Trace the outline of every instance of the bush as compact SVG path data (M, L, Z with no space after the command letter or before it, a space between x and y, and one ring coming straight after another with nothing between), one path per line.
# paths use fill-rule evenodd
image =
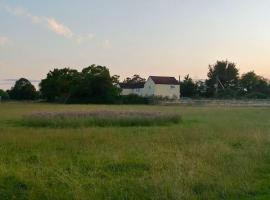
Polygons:
M120 99L120 103L125 104L149 104L149 98L140 96L135 94L129 94L131 95L121 96Z
M254 92L252 93L251 93L245 96L245 98L250 99L266 99L270 97L266 94L258 92Z
M9 98L9 94L3 90L0 89L0 96L2 100L8 100Z

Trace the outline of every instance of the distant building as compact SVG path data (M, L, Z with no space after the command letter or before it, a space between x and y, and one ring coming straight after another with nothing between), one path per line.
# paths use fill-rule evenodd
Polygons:
M131 83L133 84L127 83L120 83L119 85L122 90L122 95L136 94L142 96L153 96L166 97L172 99L179 99L180 97L180 88L179 81L176 80L175 77L155 76L150 76L147 80L146 82L138 83Z
M135 94L141 96L143 96L144 86L145 82L140 82L142 83L120 83L119 85L122 90L122 95L126 95Z

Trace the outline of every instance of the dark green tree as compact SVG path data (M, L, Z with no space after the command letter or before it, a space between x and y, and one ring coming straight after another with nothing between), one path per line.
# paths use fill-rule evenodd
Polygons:
M258 75L253 71L241 75L240 84L241 93L248 96L257 98L262 97L270 97L270 87L268 81L264 78Z
M131 77L127 77L123 82L125 83L129 83L132 84L145 82L147 80L144 78L140 77L140 75L134 74L136 75L132 75L134 76L130 78Z
M73 69L68 68L65 68L61 69L55 69L47 74L47 77L41 81L40 86L40 91L42 95L42 97L49 101L54 101L65 102L69 97L70 96L73 89L77 85L78 85L80 79L80 75L78 71Z
M24 78L20 78L20 79L16 81L15 86L11 88L10 92L9 90L9 95L11 99L18 100L34 100L36 97L37 93L35 88L31 83L30 81Z
M196 96L197 88L196 84L188 74L187 76L185 76L183 81L180 83L181 89L181 96L184 97L194 97Z
M50 101L56 101L64 103L112 103L116 101L120 93L120 89L116 86L119 81L119 76L112 76L111 78L108 68L101 66L92 65L79 72L75 70L67 68L61 69L55 69L47 74L47 77L41 81L40 85L40 89L42 96L46 99Z
M229 91L236 90L238 86L239 75L239 71L236 67L235 63L230 62L226 61L217 61L215 65L209 66L209 70L208 75L207 73L208 78L206 81L207 89L207 93L209 97L219 96L219 93L224 94L224 92Z
M4 91L5 90L0 89L0 96L1 100L8 100L9 99L9 95L8 92Z
M110 76L110 73L108 68L104 66L100 66L92 65L90 67L84 68L80 74L80 81L79 83L72 93L71 100L72 101L86 103L111 103L115 102L118 97L120 93L120 89L117 88L116 85L119 81L119 77L117 76Z

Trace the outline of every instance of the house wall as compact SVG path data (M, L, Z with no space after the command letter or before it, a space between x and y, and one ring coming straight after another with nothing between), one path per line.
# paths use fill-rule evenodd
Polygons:
M132 89L122 89L121 95L127 95L132 94Z
M121 94L124 95L136 94L140 96L143 96L143 90L145 89L141 88L136 88L134 89L122 89L122 90Z
M156 86L152 79L150 78L149 77L145 84L144 89L143 96L154 96L155 94L155 86Z
M173 99L179 99L180 97L180 86L178 85L171 85L159 84L155 84L153 80L149 77L146 82L144 86L144 88L128 89L122 89L122 95L136 94L140 96L158 96L167 97Z
M172 99L179 99L180 97L180 86L178 85L171 85L157 84L155 87L155 94L153 95L157 96L168 97Z

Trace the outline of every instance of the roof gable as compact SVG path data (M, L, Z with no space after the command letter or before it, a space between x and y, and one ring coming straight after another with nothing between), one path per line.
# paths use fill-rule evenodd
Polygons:
M159 84L172 85L179 85L179 82L174 78L176 77L172 77L158 76L151 76L148 78L151 78L155 84Z

